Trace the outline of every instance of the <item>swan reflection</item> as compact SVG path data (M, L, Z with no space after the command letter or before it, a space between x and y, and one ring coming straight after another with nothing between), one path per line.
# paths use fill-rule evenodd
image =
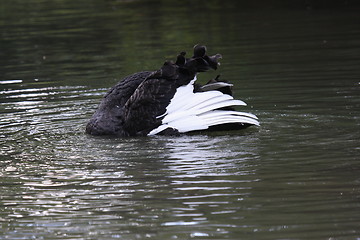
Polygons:
M233 137L227 136L221 136L197 135L195 136L185 136L177 138L167 139L165 146L168 155L167 157L166 164L169 169L176 172L181 175L185 174L194 176L195 175L213 174L220 175L227 175L229 172L238 171L240 165L253 157L256 152L250 152L249 143L245 149L242 145L242 142L246 141L247 136L237 136ZM181 177L178 174L177 177Z

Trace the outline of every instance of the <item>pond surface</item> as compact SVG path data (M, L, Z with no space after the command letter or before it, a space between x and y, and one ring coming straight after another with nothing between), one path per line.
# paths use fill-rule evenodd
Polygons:
M360 18L358 6L304 6L300 0L292 4L253 3L217 1L190 1L171 3L167 1L119 1L16 0L2 2L0 9L0 239L360 239L360 233ZM195 43L207 44L209 54L222 53L221 69L198 76L201 83L219 74L235 84L235 95L249 104L244 110L259 116L261 126L235 132L222 132L175 137L119 138L94 137L84 134L84 127L106 91L125 76L137 71L158 69L165 60L173 59L181 51L191 52Z

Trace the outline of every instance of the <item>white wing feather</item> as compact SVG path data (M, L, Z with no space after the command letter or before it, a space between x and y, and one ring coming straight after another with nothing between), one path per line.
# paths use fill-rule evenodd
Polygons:
M219 91L215 90L204 92L193 92L194 88L193 84L196 80L196 76L189 84L178 88L169 105L167 106L165 114L157 117L159 118L163 117L162 121L162 125L152 130L148 135L154 135L159 133L169 127L176 129L180 132L186 132L198 130L203 130L215 125L230 123L244 123L256 125L259 125L257 118L254 114L228 110L220 110L220 108L228 107L237 105L246 106L246 103L240 100L235 100L231 95L224 94Z

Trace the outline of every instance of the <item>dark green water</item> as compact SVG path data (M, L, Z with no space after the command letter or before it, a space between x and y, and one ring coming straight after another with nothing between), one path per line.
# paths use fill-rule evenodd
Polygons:
M0 239L360 239L360 15L358 6L337 4L306 6L303 2L270 4L266 1L249 4L242 1L83 1L14 0L1 2L0 8ZM119 139L93 137L84 134L84 127L106 90L126 75L137 71L158 69L165 60L172 59L182 50L190 52L195 43L207 44L210 54L222 53L221 69L199 76L202 82L219 74L235 84L235 96L249 103L245 110L259 116L261 126L243 131L193 135L175 138L159 137Z

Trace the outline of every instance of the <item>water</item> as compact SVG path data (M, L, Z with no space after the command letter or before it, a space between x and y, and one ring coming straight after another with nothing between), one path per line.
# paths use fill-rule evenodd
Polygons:
M165 1L32 1L5 1L0 7L0 94L0 239L275 239L360 239L360 166L359 162L360 110L359 92L360 88L360 38L358 6L326 5L305 8L301 1L275 4L213 1L203 2L170 3ZM220 70L200 75L200 82L219 74L236 84L235 95L249 104L245 110L254 113L260 118L261 126L239 131L172 137L129 138L125 139L95 137L84 134L84 127L106 90L126 75L141 70L156 70L166 59L173 59L179 51L189 51L198 42L206 44L210 54L220 53L224 56Z

